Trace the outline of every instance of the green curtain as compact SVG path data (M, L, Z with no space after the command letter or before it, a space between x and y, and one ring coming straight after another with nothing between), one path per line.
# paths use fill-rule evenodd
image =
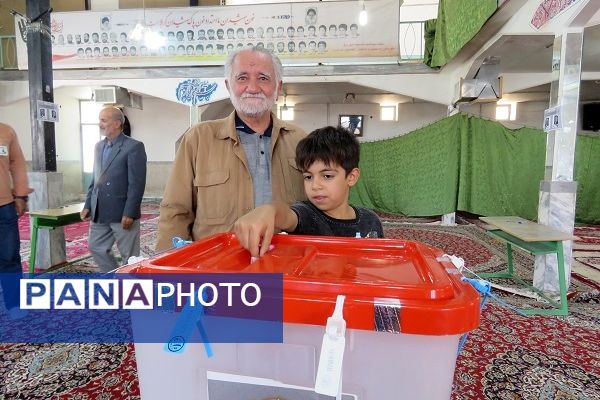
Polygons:
M578 184L576 206L576 216L578 221L587 223L600 224L600 137L580 134L577 139L576 148L575 169L576 179Z
M436 27L437 19L432 19L425 21L424 28L424 57L423 61L426 65L430 65L432 59Z
M459 193L456 209L483 215L517 215L530 219L537 219L539 183L543 178L545 154L545 134L538 129L524 128L511 130L498 123L474 117L461 116L466 127L463 131L463 137L461 151Z
M497 8L497 0L439 0L438 13L436 25L434 42L431 60L425 63L431 67L440 67L448 63L460 50L465 44L473 38Z
M419 216L444 214L455 211L458 185L460 142L461 132L464 128L460 117L455 116L441 120L411 134L392 139L361 144L360 178L350 194L350 202L383 211Z
M439 215L460 210L482 215L517 215L530 219L537 219L539 186L544 174L546 135L542 130L529 128L509 129L499 123L463 114L457 114L405 135L391 139L361 144L361 177L350 193L351 203L382 211L415 216ZM578 135L576 147L576 177L578 185L576 217L579 222L600 223L600 157L600 136Z

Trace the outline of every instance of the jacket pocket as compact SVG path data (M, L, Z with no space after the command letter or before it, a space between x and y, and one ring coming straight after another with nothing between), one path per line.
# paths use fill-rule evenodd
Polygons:
M218 171L211 171L198 175L194 179L194 185L197 198L196 217L197 220L209 225L215 225L224 223L234 206L233 202L236 198L231 191L230 172L226 170L220 170Z

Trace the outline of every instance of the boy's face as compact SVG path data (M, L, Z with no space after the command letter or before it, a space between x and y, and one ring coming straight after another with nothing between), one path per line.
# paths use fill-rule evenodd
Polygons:
M313 163L303 174L305 192L310 202L330 217L341 219L348 219L352 217L348 201L350 187L355 185L360 174L359 168L355 168L348 173L340 166L335 164L327 165L323 162L318 160Z

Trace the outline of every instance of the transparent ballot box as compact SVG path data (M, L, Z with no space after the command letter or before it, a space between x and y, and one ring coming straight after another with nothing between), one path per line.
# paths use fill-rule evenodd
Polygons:
M219 333L211 332L210 319L220 312L212 306L203 309L206 330L199 325L198 341L185 341L184 351L169 348L169 343L134 343L142 399L204 399L215 400L310 399L379 400L383 399L440 400L450 398L460 336L478 328L480 314L478 294L469 284L461 280L462 275L440 250L415 241L283 235L274 235L272 250L257 260L251 260L250 253L242 248L233 234L224 232L164 253L154 258L121 268L119 272L137 275L152 274L230 274L232 282L238 275L269 274L280 278L281 288L264 296L280 293L281 315L279 326L281 339L272 343L219 343ZM339 294L344 296L342 313L345 324L341 370L332 373L339 392L333 396L316 393L315 389L328 318L334 313ZM171 311L185 313L181 306L175 305ZM133 321L133 330L140 329Z

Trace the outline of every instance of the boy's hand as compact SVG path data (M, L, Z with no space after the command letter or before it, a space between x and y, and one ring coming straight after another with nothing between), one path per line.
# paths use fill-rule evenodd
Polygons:
M268 250L274 233L275 225L276 209L272 205L268 204L259 207L238 219L234 224L232 229L239 241L242 247L250 251L252 257L256 257L263 256Z

